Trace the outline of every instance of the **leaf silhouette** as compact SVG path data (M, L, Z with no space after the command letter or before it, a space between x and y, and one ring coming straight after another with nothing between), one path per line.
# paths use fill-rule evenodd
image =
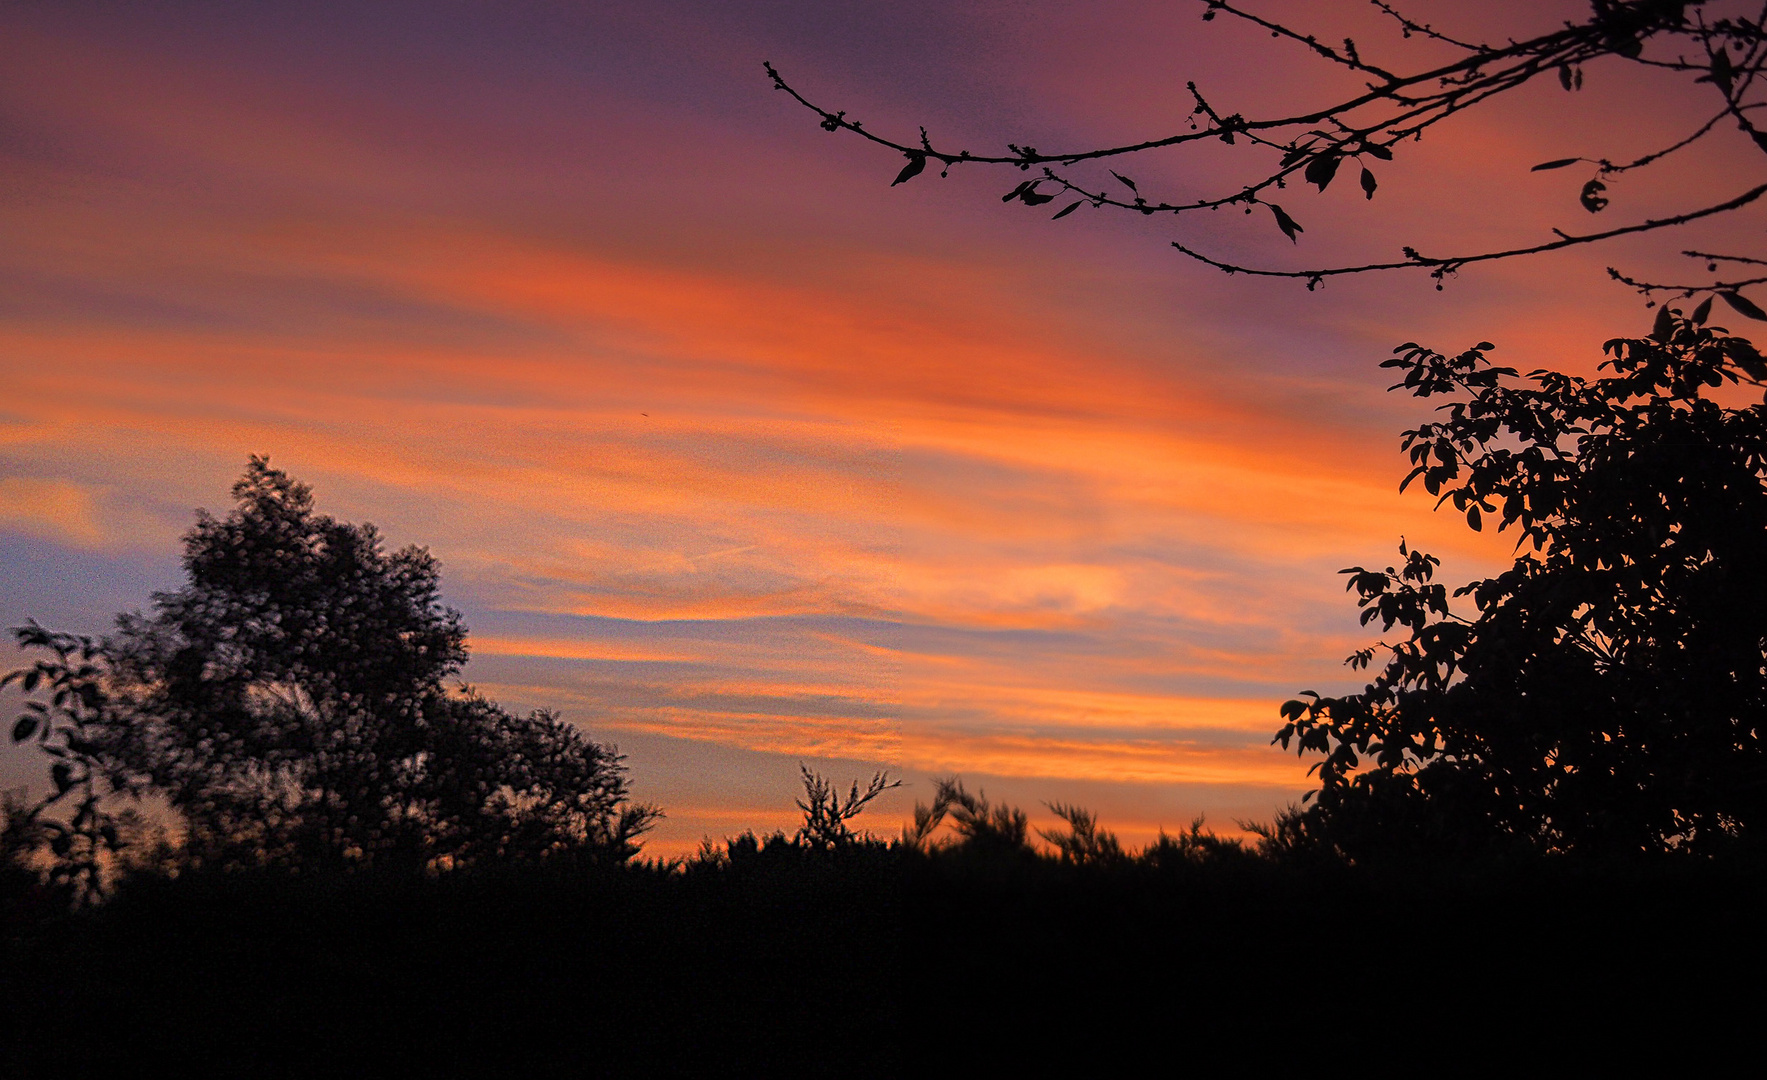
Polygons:
M1377 181L1374 175L1368 168L1364 167L1361 171L1360 180L1361 187L1365 194L1366 199L1371 200L1377 188Z
M1726 338L1721 340L1721 347L1726 356L1752 378L1759 380L1767 379L1767 362L1746 338Z
M1138 193L1138 189L1134 181L1111 169L1112 175L1126 186L1132 191Z
M1696 324L1703 325L1709 316L1712 305L1713 297L1709 296L1697 306L1691 316L1691 321Z
M1713 59L1711 67L1711 79L1728 95L1732 88L1735 72L1726 47L1720 47L1713 55Z
M1551 170L1565 167L1577 163L1583 159L1572 157L1574 158L1557 159L1539 164L1532 167L1529 171L1540 171Z
M1075 211L1085 200L1077 200L1062 209L1052 216L1052 220L1058 220Z
M1274 204L1268 204L1272 211L1279 228L1293 242L1298 243L1297 234L1305 230L1289 216L1281 207Z
M922 172L926 166L927 156L922 153L909 153L908 158L908 164L903 167L890 186L895 186L905 182Z
M1325 154L1314 158L1305 169L1304 176L1308 182L1316 184L1321 192L1325 190L1335 175L1341 160L1336 154Z
M1654 321L1652 332L1652 337L1658 341L1666 343L1672 339L1673 331L1673 316L1669 308L1665 305L1659 309Z
M1579 200L1584 209L1591 213L1598 213L1609 204L1609 199L1599 193L1608 187L1600 180L1592 179L1585 184L1580 193Z
M1767 321L1767 312L1748 299L1737 292L1726 290L1718 294L1734 309L1739 313L1751 319L1762 321Z

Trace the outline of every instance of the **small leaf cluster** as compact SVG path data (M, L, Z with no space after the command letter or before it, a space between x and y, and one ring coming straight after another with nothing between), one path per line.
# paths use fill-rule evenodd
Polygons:
M131 817L114 809L110 796L139 796L146 780L117 749L129 720L107 687L104 645L93 638L49 631L32 621L14 632L20 646L49 653L28 666L0 675L0 687L15 685L29 696L11 729L12 743L34 743L49 761L49 791L33 805L8 808L9 828L28 833L32 843L47 850L49 882L83 900L100 894L108 864L126 847Z

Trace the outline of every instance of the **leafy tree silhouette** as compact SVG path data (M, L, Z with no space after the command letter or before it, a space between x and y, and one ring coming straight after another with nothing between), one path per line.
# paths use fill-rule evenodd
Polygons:
M1704 112L1688 118L1685 135L1636 158L1570 156L1535 165L1535 171L1575 168L1583 178L1573 202L1592 216L1609 208L1609 181L1644 169L1672 169L1688 159L1686 148L1732 132L1767 154L1767 131L1758 125L1767 52L1767 25L1746 5L1709 0L1593 0L1588 17L1541 35L1490 43L1464 39L1412 18L1384 0L1372 0L1404 38L1424 43L1429 60L1391 69L1365 56L1352 39L1328 45L1328 38L1268 19L1227 0L1198 0L1203 21L1228 15L1353 75L1362 86L1348 96L1282 115L1250 117L1220 108L1195 82L1187 83L1193 105L1187 129L1116 145L1045 150L1008 142L1005 153L977 154L935 143L922 126L918 139L879 135L848 115L813 103L769 63L764 66L775 87L817 114L825 131L851 133L906 158L892 184L907 183L935 163L944 176L954 167L1036 170L1004 195L1003 201L1035 208L1062 200L1052 217L1063 218L1083 208L1124 211L1165 219L1228 208L1266 209L1268 225L1296 244L1307 230L1277 200L1291 183L1325 189L1354 165L1357 195L1372 201L1380 185L1375 171L1438 123L1537 80L1556 81L1568 92L1582 89L1586 69L1667 72L1710 87ZM1469 265L1517 258L1661 230L1739 211L1767 195L1767 183L1727 192L1710 190L1697 167L1678 177L1687 200L1677 212L1582 233L1555 229L1553 238L1482 250L1426 254L1407 244L1396 260L1290 268L1223 261L1179 240L1171 245L1183 255L1230 273L1296 279L1312 288L1333 276L1400 270L1423 270L1438 282ZM1133 159L1220 143L1269 163L1256 165L1250 181L1227 180L1201 196L1169 199L1124 174ZM1610 268L1610 275L1646 294L1722 294L1752 319L1763 316L1737 289L1766 282L1767 261L1747 253L1682 252L1705 266L1706 276L1689 282L1639 279Z
M1737 401L1767 376L1767 364L1749 342L1708 325L1710 298L1689 315L1661 308L1650 337L1607 341L1606 376L1591 381L1545 370L1519 380L1514 369L1490 366L1487 342L1451 358L1410 343L1384 364L1404 375L1395 387L1425 398L1447 395L1446 418L1404 433L1414 480L1461 512L1475 531L1487 520L1518 529L1518 555L1509 571L1457 589L1476 609L1466 617L1453 611L1434 557L1401 545L1402 566L1344 571L1368 622L1407 636L1351 655L1357 669L1387 657L1363 693L1333 698L1309 692L1283 706L1282 746L1320 755L1318 802L1280 822L1271 839L1278 848L1331 849L1355 859L1388 854L1510 848L1538 852L1618 853L1719 850L1754 839L1767 796L1767 406Z
M232 491L238 505L224 520L202 513L185 539L185 587L154 596L154 615L120 615L115 633L103 639L76 637L31 624L15 631L20 643L51 654L0 679L35 695L11 732L15 743L33 739L50 758L51 791L27 816L46 836L60 876L95 887L103 859L125 846L111 796L160 795L184 827L184 857L196 863L347 867L389 862L431 866L562 853L624 861L658 811L629 801L620 757L544 710L519 719L465 687L453 694L443 686L468 657L460 613L440 604L438 565L421 547L385 553L376 530L314 513L310 489L256 456Z

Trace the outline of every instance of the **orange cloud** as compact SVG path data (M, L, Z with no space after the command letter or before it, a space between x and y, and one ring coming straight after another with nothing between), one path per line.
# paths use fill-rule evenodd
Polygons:
M74 550L131 546L170 568L193 505L224 509L226 484L254 451L315 484L323 509L432 547L475 627L473 678L511 701L561 706L595 730L665 736L696 747L875 760L933 772L1285 792L1304 789L1303 764L1266 746L1284 688L1348 677L1337 660L1365 639L1334 570L1355 562L1384 564L1400 534L1446 558L1450 578L1501 564L1510 546L1397 493L1396 431L1426 411L1382 398L1372 362L1405 337L1495 338L1518 363L1577 363L1629 303L1578 285L1574 305L1542 300L1546 271L1497 269L1456 287L1479 302L1444 306L1428 284L1333 283L1322 295L1186 274L1169 261L1164 237L1026 229L966 174L889 190L869 159L799 135L800 117L756 111L712 110L743 91L704 72L669 69L671 83L716 86L697 112L603 72L434 78L396 48L384 71L335 67L323 78L252 36L197 54L155 38L41 15L19 16L0 46L12 74L0 105L25 134L3 146L6 307L0 320L0 526ZM1478 121L1452 153L1431 142L1383 173L1380 203L1308 198L1308 238L1341 235L1345 252L1402 231L1407 241L1456 245L1564 223L1547 195L1467 200L1443 210L1434 188L1502 181L1522 193L1540 144ZM1099 49L1048 39L1076 61L1055 103L1076 125L1169 126L1163 107L1110 91L1118 55L1165 71L1171 50L1145 41ZM1183 37L1185 55L1229 77L1241 64ZM1314 89L1287 68L1258 94ZM443 96L499 103L482 115L435 105ZM1222 243L1242 243L1238 221L1208 226ZM1019 101L1022 71L991 75ZM1161 183L1198 181L1175 165Z
M95 547L104 542L106 536L98 521L92 493L89 489L66 481L33 479L22 477L0 477L0 527L8 527L66 540L85 547Z

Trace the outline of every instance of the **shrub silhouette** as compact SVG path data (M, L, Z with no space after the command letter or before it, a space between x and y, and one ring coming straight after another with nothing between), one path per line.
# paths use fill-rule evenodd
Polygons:
M912 824L904 829L903 844L918 850L930 850L934 845L933 834L947 819L958 836L955 848L968 855L1032 856L1035 852L1029 841L1029 819L1022 810L1008 805L990 803L983 791L969 793L958 778L935 780L935 796L930 806L916 802Z
M60 875L94 886L104 857L124 847L112 796L158 795L171 807L184 833L182 856L195 864L346 867L388 862L431 867L564 853L623 862L658 811L629 802L621 758L545 711L518 718L465 687L451 693L443 684L467 659L460 613L441 605L436 561L421 547L384 553L377 531L314 513L310 489L255 457L233 491L237 506L225 519L202 513L185 539L185 587L154 596L154 614L119 616L116 632L101 640L51 632L33 624L16 630L20 643L52 654L0 680L36 694L13 729L14 741L34 740L50 758L51 792L28 816L44 831Z
M1054 846L1063 861L1081 864L1112 863L1119 862L1126 857L1116 836L1108 830L1101 829L1094 814L1078 806L1057 802L1045 805L1067 824L1067 830L1038 830L1039 835Z
M795 803L804 814L804 823L794 837L799 844L826 850L846 848L860 839L847 823L862 813L869 803L886 791L903 785L901 779L891 781L885 771L876 771L862 793L855 780L844 799L830 781L799 763L805 795Z

